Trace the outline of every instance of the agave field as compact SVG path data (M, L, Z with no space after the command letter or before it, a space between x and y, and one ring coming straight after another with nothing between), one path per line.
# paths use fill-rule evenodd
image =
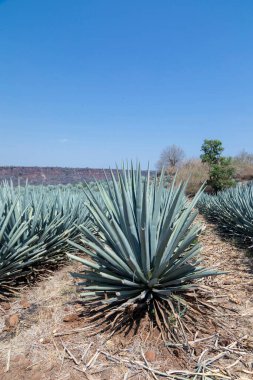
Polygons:
M24 278L36 271L36 268L41 268L46 265L54 265L59 262L66 259L66 252L69 248L67 241L68 238L75 240L78 233L76 225L88 223L88 210L83 206L84 200L84 195L82 191L74 187L34 187L30 186L20 187L15 187L11 184L3 183L0 188L0 292L3 293L19 279Z
M84 264L84 273L73 273L74 277L80 279L81 295L88 309L93 311L95 318L102 317L109 326L113 318L115 329L123 325L134 314L138 315L143 311L149 310L159 327L170 331L169 318L188 306L181 294L196 286L195 279L216 274L214 270L208 270L202 267L198 256L201 249L198 239L202 226L193 222L197 214L195 207L201 193L201 189L190 203L185 196L185 183L176 188L173 182L169 188L165 190L163 175L151 179L149 173L143 179L141 167L119 170L117 177L111 172L111 178L102 183L93 183L84 187L34 187L30 186L14 187L7 183L2 184L0 191L0 280L2 293L18 280L49 264L53 265L68 258L80 261ZM70 254L73 250L83 253L85 257ZM126 313L131 306L132 314Z
M0 312L5 319L3 333L13 344L2 342L0 352L7 353L7 370L2 371L0 358L0 375L9 372L6 380L19 376L19 370L10 371L11 351L28 353L36 349L42 363L50 361L56 348L60 361L45 376L45 367L41 368L41 379L50 378L72 378L72 372L66 377L63 368L69 368L63 357L67 353L80 373L90 370L100 354L111 361L114 350L108 352L107 339L112 346L111 337L124 337L132 330L144 346L149 338L153 348L154 336L157 345L166 347L166 354L163 358L170 367L171 372L152 370L144 355L144 362L136 361L134 350L132 358L114 356L114 364L118 363L116 377L107 376L102 378L128 378L128 372L145 369L144 378L195 379L238 379L243 377L228 377L230 369L240 371L242 367L236 351L231 358L226 353L236 347L244 355L246 371L252 371L248 365L252 360L248 356L251 345L248 331L251 331L250 308L251 277L244 267L239 272L237 252L213 234L204 230L198 210L230 234L240 236L252 245L253 231L252 226L253 184L236 187L213 196L205 195L201 188L193 199L188 199L185 194L187 183L178 183L177 178L167 184L163 171L159 177L151 171L144 172L137 166L114 171L102 181L77 185L39 186L14 186L6 181L0 185L0 302ZM25 301L19 310L15 300L11 308L20 313L23 322L20 334L14 340L9 321L13 314L3 307L15 291L18 298L30 293L30 308ZM57 269L60 263L67 263L40 282L44 286L26 287L27 282L38 277L48 269ZM94 350L83 367L83 348L76 333L89 332L81 338L86 342L85 356L94 344ZM211 372L210 368L217 359L229 359L221 372L217 367ZM71 320L72 314L65 315L66 310L75 311L77 306L79 313L77 319ZM234 298L235 272L238 281L235 286L240 293L240 301ZM34 310L41 310L36 315L36 326L29 321ZM33 364L21 366L25 378ZM43 345L52 343L46 360ZM62 327L62 322L73 323L73 330ZM123 376L119 375L124 363L129 368ZM232 273L232 281L226 278L228 266ZM236 264L235 270L228 253L234 256ZM123 352L132 353L127 342ZM219 249L226 253L221 263ZM238 301L237 314L230 315ZM250 324L240 333L239 325ZM98 372L105 364L102 360L98 366ZM61 277L60 272L65 270L66 280ZM246 308L240 307L244 296ZM31 372L30 379L38 378ZM174 370L175 359L179 369ZM73 336L77 339L71 347ZM231 331L226 330L229 323ZM63 356L59 354L63 347ZM222 248L216 249L218 243ZM75 324L78 319L78 330Z
M253 242L253 183L251 182L245 184L239 184L237 187L228 189L219 193L215 196L203 194L198 202L198 207L201 213L218 226L222 231L231 236L236 237L241 241L244 241L248 246L252 246Z

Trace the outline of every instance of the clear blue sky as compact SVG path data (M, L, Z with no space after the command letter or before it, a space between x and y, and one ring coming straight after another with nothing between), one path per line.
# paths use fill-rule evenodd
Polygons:
M222 140L228 155L236 154L243 148L253 152L253 0L247 0L35 0L0 0L0 165L25 165L91 167L107 167L125 159L139 159L145 166L148 161L154 166L162 149L173 143L181 146L189 157L198 156L203 138L218 138Z

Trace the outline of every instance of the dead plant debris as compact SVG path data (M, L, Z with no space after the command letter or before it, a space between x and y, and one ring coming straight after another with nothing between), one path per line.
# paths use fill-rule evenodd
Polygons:
M80 304L75 302L78 298L69 272L80 269L79 264L73 263L60 269L30 288L26 287L21 291L22 297L4 301L0 306L0 379L5 380L55 380L79 379L100 380L114 379L135 380L149 379L200 380L235 379L249 380L253 378L253 276L251 259L245 255L245 251L236 247L229 241L223 240L215 231L214 226L208 223L204 232L200 239L203 245L203 259L207 266L226 272L226 274L200 281L204 297L198 297L193 293L188 297L197 297L192 308L182 319L186 336L187 345L168 341L164 344L159 332L143 320L142 327L136 335L131 328L127 334L121 333L109 336L105 333L94 334L96 328L80 315ZM13 316L17 316L18 323L6 325L6 321L10 321Z

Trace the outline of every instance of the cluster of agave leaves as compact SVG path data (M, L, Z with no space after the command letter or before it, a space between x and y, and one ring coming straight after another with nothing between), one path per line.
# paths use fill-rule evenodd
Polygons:
M199 256L201 246L197 241L202 228L199 223L194 222L197 212L195 207L202 193L201 189L190 202L185 196L186 182L176 187L173 181L169 188L164 189L164 174L151 180L149 173L143 181L140 166L136 168L122 169L116 176L112 173L107 185L97 184L99 197L94 195L94 191L87 186L86 191L87 200L86 205L97 229L98 233L94 234L84 226L79 227L82 234L79 244L69 240L70 245L87 255L87 259L69 254L70 258L79 261L84 264L84 272L71 274L77 279L82 299L92 319L99 323L101 317L104 325L116 330L127 324L136 315L140 315L143 311L154 316L158 326L170 330L169 322L172 315L176 316L179 309L184 305L182 294L187 292L196 285L196 280L203 277L218 274L213 270L205 269L201 264Z
M55 264L66 258L66 250L69 251L68 238L75 240L79 233L76 224L90 226L92 221L88 218L88 210L83 206L85 199L83 191L77 188L32 186L27 185L24 187L19 186L15 187L10 183L3 183L0 187L0 295L5 292L6 287L14 283L19 277L23 277L32 273L38 265Z
M205 215L209 219L217 224L221 229L227 233L237 237L241 240L246 240L252 247L253 241L253 182L249 182L248 184L239 184L235 187L223 191L214 196L206 194L203 194L200 198L197 205L201 213Z

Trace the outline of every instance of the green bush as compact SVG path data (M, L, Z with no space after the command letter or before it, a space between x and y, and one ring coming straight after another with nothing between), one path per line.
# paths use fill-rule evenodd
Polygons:
M235 184L234 176L235 172L235 168L232 166L232 162L231 158L221 156L224 149L220 140L211 140L205 139L201 149L203 153L200 157L203 163L208 164L209 168L209 178L206 184L210 186L214 193L223 190L232 186Z
M235 181L233 177L235 173L235 169L232 165L231 158L220 157L219 162L210 166L209 175L209 179L206 183L211 186L214 192L217 193L217 192L233 186L235 185Z

